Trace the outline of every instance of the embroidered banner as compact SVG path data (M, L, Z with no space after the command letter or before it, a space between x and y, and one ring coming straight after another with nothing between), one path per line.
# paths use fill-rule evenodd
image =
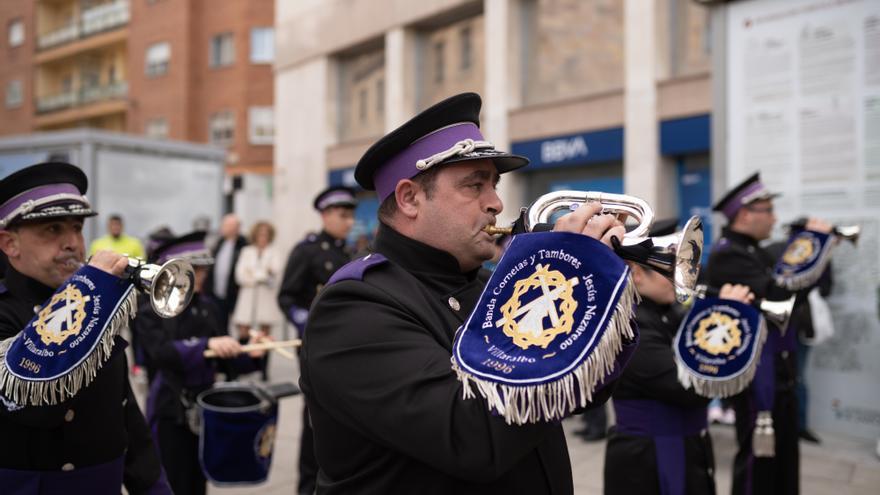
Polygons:
M628 266L610 248L591 238L573 233L546 232L515 235L485 288L473 312L457 333L453 347L452 364L464 386L464 398L474 397L473 386L507 422L518 424L557 420L586 405L595 390L614 369L615 359L622 349L624 339L634 339L633 310L637 297Z
M678 370L678 379L686 389L693 387L696 393L706 397L728 397L739 392L749 385L755 374L767 332L763 317L757 309L741 302L710 297L696 300L693 307L679 328L673 344Z
M21 333L0 343L0 393L15 404L24 405L56 404L66 400L91 383L98 371L111 355L114 338L135 312L136 296L130 281L115 276L86 264L67 280L38 312Z
M830 261L832 248L834 244L832 235L808 230L801 230L792 234L780 260L778 260L774 268L774 277L778 285L791 290L798 290L812 286L821 276Z

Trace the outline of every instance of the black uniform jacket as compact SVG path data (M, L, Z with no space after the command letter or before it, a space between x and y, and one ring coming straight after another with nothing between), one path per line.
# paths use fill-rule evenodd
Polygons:
M334 272L351 260L351 254L346 250L345 240L336 239L324 231L318 234L310 234L301 242L294 247L288 259L278 297L279 306L286 317L296 324L301 324L291 318L295 307L305 310L309 309L316 295Z
M676 305L671 306L659 305L644 297L635 312L640 334L639 345L623 374L613 395L613 400L653 400L684 409L705 409L710 400L682 387L678 380L672 342L684 314L684 308ZM654 440L647 436L626 435L612 429L606 448L604 489L606 494L660 494ZM713 477L714 463L710 436L706 434L685 436L686 494L714 494L715 490Z
M147 364L155 378L151 385L148 412L150 422L160 418L172 419L183 424L185 408L181 398L194 403L195 397L213 384L215 371L223 371L231 380L237 374L233 363L239 361L250 364L250 368L242 371L252 371L256 369L251 358L246 355L234 360L205 359L202 354L207 346L207 339L228 334L221 325L222 317L220 308L206 295L197 293L188 307L177 317L166 319L158 316L148 308L142 307L138 319L137 330L147 357Z
M511 426L489 412L483 398L462 399L462 386L451 369L450 358L454 333L472 311L486 282L477 270L462 274L455 257L404 236L381 224L374 250L390 261L371 267L360 280L343 280L327 286L314 303L308 323L300 384L311 414L318 465L318 494L569 494L573 492L570 459L560 423ZM596 396L596 405L607 400L610 388Z
M154 485L160 477L161 468L148 428L130 387L124 340L118 337L113 355L103 366L92 383L71 399L58 405L29 407L12 411L0 403L0 436L3 446L0 450L0 468L18 470L61 471L63 466L77 468L103 464L125 456L124 484L130 493L144 493ZM20 332L55 291L51 288L23 275L10 266L7 270L0 296L0 339L12 338Z

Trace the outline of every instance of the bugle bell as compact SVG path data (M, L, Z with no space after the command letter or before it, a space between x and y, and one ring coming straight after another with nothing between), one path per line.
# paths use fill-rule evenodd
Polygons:
M540 197L527 208L523 208L519 217L511 227L503 228L488 226L483 230L490 234L515 234L553 229L549 222L554 213L565 210L571 211L587 201L596 201L602 205L602 213L615 214L618 218L631 217L638 222L638 226L625 234L620 245L615 250L620 257L649 267L669 278L675 286L676 298L682 302L688 299L696 284L703 248L703 232L701 219L696 216L690 218L682 231L667 236L647 237L654 220L654 211L644 200L626 195L600 192L563 190L549 193Z
M129 258L129 265L125 273L133 283L135 287L149 296L151 307L156 314L164 318L171 318L181 313L188 305L193 297L195 277L194 269L189 262L179 259L171 259L160 265L143 263L135 258Z
M773 323L779 328L783 330L787 328L795 303L795 296L793 295L786 300L776 301L771 301L766 299L762 299L754 303L761 311L766 319ZM718 297L720 290L717 288L712 288L706 285L701 284L696 287L693 293L694 297L700 298L711 297Z

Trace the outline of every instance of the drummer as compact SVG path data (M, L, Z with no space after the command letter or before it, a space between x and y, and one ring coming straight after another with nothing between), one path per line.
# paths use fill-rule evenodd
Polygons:
M195 270L194 294L192 303L182 314L170 319L162 319L149 311L141 311L137 327L143 346L155 375L151 383L147 407L147 417L171 486L175 493L202 494L206 493L206 481L198 461L198 438L194 420L198 417L194 399L201 392L211 387L218 369L231 379L239 372L256 371L264 351L254 351L243 355L241 343L226 334L220 308L202 293L205 278L213 262L210 252L205 246L205 232L195 232L167 241L156 249L154 262L161 264L172 258L184 259L192 264ZM210 348L220 359L206 359L202 354Z

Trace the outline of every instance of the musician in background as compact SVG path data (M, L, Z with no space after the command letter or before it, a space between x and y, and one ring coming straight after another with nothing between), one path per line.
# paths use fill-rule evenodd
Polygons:
M800 439L817 444L821 443L819 438L808 426L808 393L806 381L806 367L810 350L815 336L809 296L809 291L798 291L794 307L789 323L788 331L795 332L797 336L797 359L796 390L798 401L798 426ZM831 264L829 263L816 284L820 296L825 299L831 294L832 286ZM779 241L767 246L767 251L776 259L781 258L787 245L786 241ZM794 221L795 225L805 225L808 221L807 217Z
M0 450L0 492L5 494L120 493L123 484L129 494L171 494L150 435L129 383L124 341L117 336L112 354L98 371L93 381L72 398L55 405L23 406L0 394L0 436L3 446ZM67 163L54 162L35 165L16 172L0 181L0 246L9 263L0 290L0 341L14 339L50 300L54 293L78 270L84 259L83 218L96 215L86 198L87 178L81 170ZM109 251L97 251L88 263L92 266L121 278L128 262L125 257Z
M168 479L175 493L199 495L206 493L206 481L199 462L199 438L195 421L198 414L195 401L197 395L213 385L216 371L223 371L230 380L240 372L256 371L264 351L254 351L245 355L238 340L227 335L226 329L221 326L223 312L204 291L204 283L214 259L204 244L205 232L195 232L170 240L155 250L156 262L160 264L172 258L182 259L191 263L195 269L194 294L192 302L180 315L166 320L148 311L140 313L137 330L154 373L147 404L147 418L151 426ZM217 354L218 359L206 359L203 354L208 348Z
M799 488L798 408L795 392L796 380L796 332L784 332L768 321L768 334L755 379L747 389L732 398L735 411L738 449L734 462L733 494L798 494ZM793 293L777 284L772 274L777 259L758 244L770 237L775 221L773 198L778 196L764 187L757 172L727 193L713 208L724 215L728 222L722 230L721 238L713 245L707 268L709 286L720 287L725 284L742 284L749 287L756 299L781 300L788 299ZM753 443L756 416L764 407L771 409L774 434L775 455L771 457L754 455ZM827 233L831 231L830 223L811 218L807 223L806 229Z
M634 494L709 495L716 493L714 477L714 460L711 438L708 431L706 407L710 400L684 388L679 381L673 348L673 340L687 309L676 303L675 287L667 277L649 268L629 262L635 285L642 299L636 310L636 320L640 334L639 345L613 394L616 422L610 433L605 453L604 476L604 493L611 495L630 493ZM751 303L749 288L740 286L724 286L719 297ZM651 228L650 237L671 235L676 231L677 220L658 220Z
M320 233L307 235L305 239L295 246L288 259L278 297L278 304L285 316L296 327L301 339L304 335L308 311L315 297L335 271L350 261L351 255L346 245L346 239L354 224L354 212L358 202L351 187L333 186L322 191L314 198L313 207L321 216L322 229ZM314 452L313 435L308 416L308 409L304 405L299 462L298 494L312 494L315 490L318 467Z

